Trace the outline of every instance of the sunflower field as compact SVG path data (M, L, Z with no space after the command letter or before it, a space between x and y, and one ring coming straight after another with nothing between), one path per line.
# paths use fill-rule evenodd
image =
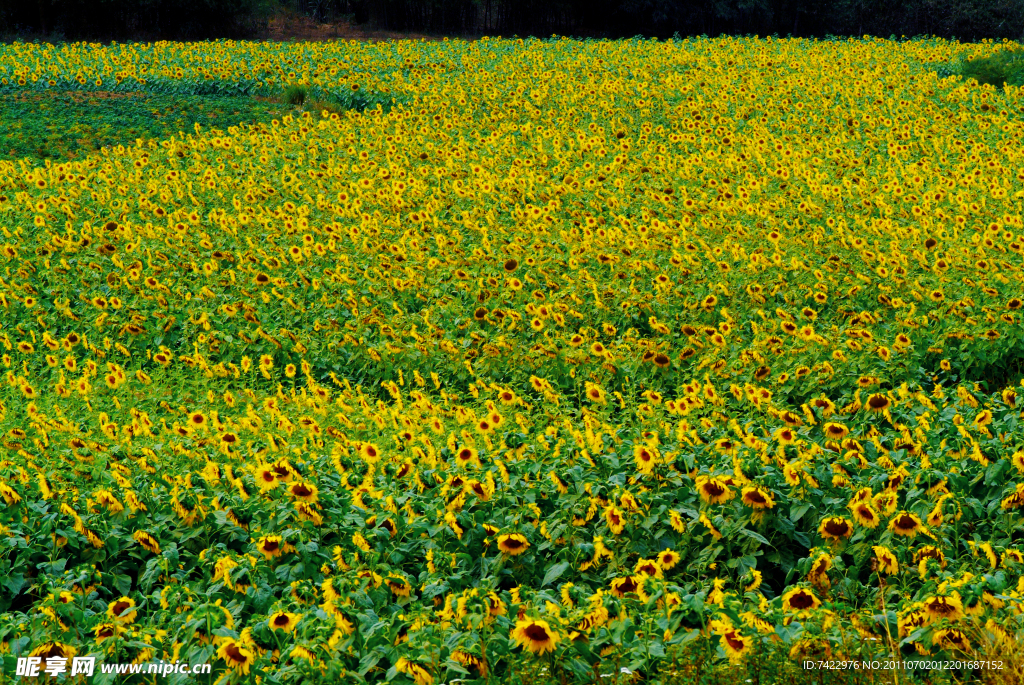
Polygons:
M302 44L2 45L0 84L5 93L54 90L245 96L299 85L352 107L122 142L64 161L0 160L0 678L12 679L17 656L214 664L209 683L694 682L710 673L747 674L759 654L801 659L962 659L941 677L1019 680L1024 584L1024 257L1024 90L943 76L939 65L1014 48L1013 44L935 41L704 39L669 41L505 40Z

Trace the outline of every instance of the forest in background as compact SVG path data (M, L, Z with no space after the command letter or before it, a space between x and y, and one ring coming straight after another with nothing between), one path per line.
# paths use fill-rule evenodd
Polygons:
M1006 38L1018 39L1024 36L1024 0L0 0L0 32L7 40L30 37L58 40L190 40L220 38L259 38L265 36L270 19L282 11L300 12L318 22L347 22L379 29L460 36L489 35L546 37L555 34L586 37L620 38L640 35L663 38L679 35L789 35L803 37L932 35L969 41Z

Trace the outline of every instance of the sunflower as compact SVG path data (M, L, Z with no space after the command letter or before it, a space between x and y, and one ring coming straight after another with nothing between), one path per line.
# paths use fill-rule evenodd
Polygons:
M788 591L782 595L782 600L783 608L787 611L802 611L814 609L820 606L821 602L812 591L806 589L797 587Z
M398 597L408 597L411 595L412 587L406 578L396 574L392 574L387 577L385 581L392 593Z
M586 395L588 399L596 404L605 405L607 401L606 391L601 386L587 381L586 386Z
M884 573L889 575L893 575L899 572L899 567L898 560L894 553L888 548L884 546L879 546L875 545L873 549L875 556L875 565L880 573Z
M777 441L782 445L793 445L796 441L796 435L791 427L781 427L775 431L774 436Z
M686 525L685 521L680 513L674 510L670 510L669 515L670 526L678 533L682 533L686 530Z
M265 492L277 488L280 482L276 476L271 466L267 465L260 465L255 468L255 481L260 490Z
M487 661L483 657L470 654L461 650L456 650L451 653L452 659L468 668L474 668L478 671L480 678L486 678L487 674Z
M293 632L297 624L301 620L302 616L297 614L286 612L278 612L268 617L268 627L272 630L279 630L288 633Z
M380 448L372 442L365 442L359 445L359 455L365 460L372 462L377 460L381 454Z
M888 530L898 535L905 536L911 538L915 537L918 532L925 531L920 519L917 515L906 511L899 511L891 520L888 526Z
M132 610L135 606L135 601L123 595L120 599L113 601L109 603L106 614L111 620L126 624L132 623L135 619L136 615L136 611Z
M847 519L843 517L829 517L822 520L819 526L818 531L821 536L834 542L839 542L841 539L850 537L853 531L852 523Z
M118 622L107 622L96 625L93 630L96 644L101 644L104 640L115 637L123 633L125 630Z
M768 490L760 486L751 486L743 489L742 494L742 502L747 505L755 509L764 509L774 507L775 503Z
M400 657L395 664L395 670L411 677L415 685L430 685L434 683L434 679L426 668L414 662L409 661L403 657Z
M855 521L860 525L867 528L872 529L878 526L880 519L878 514L869 503L864 501L854 503L850 508Z
M898 501L898 493L893 490L887 490L874 496L872 503L875 508L881 511L884 516L890 516L895 512Z
M659 579L663 578L663 572L662 568L657 560L645 559L641 559L634 565L634 573L641 574L641 573Z
M481 466L477 450L470 447L462 447L455 453L456 462L462 466L466 466L473 464Z
M612 533L617 535L622 533L624 528L625 520L620 510L615 505L609 505L604 512L605 519Z
M238 641L229 638L225 640L217 650L218 656L233 670L244 675L248 675L252 664L255 660L255 656L253 650L248 648Z
M610 584L611 593L617 597L621 598L630 593L638 593L642 586L642 580L637 576L627 576L625 577L613 579Z
M937 561L941 568L945 568L947 564L942 550L933 545L925 545L916 549L913 557L914 562L918 563L923 559L931 558Z
M698 520L700 524L704 526L716 541L722 538L722 533L716 528L711 520L703 513L701 513Z
M304 501L308 503L313 503L317 502L318 496L318 490L315 485L307 482L294 482L289 486L287 490L289 494L297 499Z
M276 535L262 536L257 543L257 548L264 556L268 560L281 555L286 550L287 545L283 541L282 536Z
M680 555L673 550L668 549L662 551L658 554L657 561L658 564L663 571L671 570L680 561Z
M32 650L29 656L34 657L41 657L42 661L42 667L45 671L48 659L54 659L56 663L60 663L55 660L64 660L65 665L69 661L77 654L77 650L73 646L58 642L45 642Z
M840 440L844 438L849 434L849 430L845 425L834 422L826 422L823 427L823 431L828 438L835 440Z
M944 619L955 621L963 617L964 613L964 608L959 593L954 592L947 596L930 596L922 602L922 611L927 617L929 622Z
M932 644L941 648L953 651L967 651L971 649L970 641L964 632L961 630L949 628L936 631L932 637Z
M553 652L560 638L557 632L553 631L546 621L533 619L517 620L515 628L511 631L511 638L520 646L531 653L542 655L546 652Z
M657 462L657 450L643 445L636 445L633 451L635 464L640 472L646 474L652 473Z
M497 540L498 549L510 556L516 556L526 552L530 545L526 537L518 533L500 535Z
M734 494L727 484L716 478L704 475L696 477L696 486L701 499L708 504L715 504L727 502L732 498Z
M140 530L133 533L133 538L145 549L155 554L160 554L161 552L158 541L148 533Z
M891 404L890 399L884 394L880 393L870 394L865 403L865 406L869 411L878 413L887 411Z
M742 635L727 618L723 620L712 620L709 625L712 631L719 635L721 647L730 661L735 664L741 662L750 651L753 641L751 637Z
M832 556L826 551L815 548L810 551L810 558L814 558L806 578L813 583L820 586L828 587L830 582L827 576L828 571L832 568L833 560Z

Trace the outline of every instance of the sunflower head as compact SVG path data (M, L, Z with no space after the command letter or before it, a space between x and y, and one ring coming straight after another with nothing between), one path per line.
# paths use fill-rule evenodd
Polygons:
M516 556L526 552L530 545L526 537L518 533L499 535L497 542L498 549L510 556Z
M511 635L512 639L525 650L534 654L541 655L547 652L553 652L561 638L546 621L534 619L524 618L517 621Z

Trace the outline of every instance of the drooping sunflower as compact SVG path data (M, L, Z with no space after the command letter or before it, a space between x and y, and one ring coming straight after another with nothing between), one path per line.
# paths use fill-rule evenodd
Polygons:
M782 599L783 608L787 611L802 611L815 609L820 606L821 602L812 591L804 588L796 587L783 594Z
M126 629L116 622L104 622L95 626L93 630L95 642L100 645L104 640L115 637L123 633Z
M952 651L961 651L965 652L971 649L970 641L964 632L958 629L948 628L935 631L932 637L932 644L938 647Z
M742 502L747 505L755 509L765 509L774 507L775 503L770 493L766 488L759 486L749 486L742 489Z
M853 531L852 523L847 519L843 517L829 517L822 520L819 526L818 531L821 536L834 542L839 542L841 539L850 537Z
M56 660L61 659L65 660L65 665L78 653L75 647L59 642L45 642L32 650L29 656L42 658L41 668L45 670L48 660L52 659Z
M663 571L658 561L650 559L639 559L634 567L634 573L638 574L642 573L655 578L663 578Z
M954 621L964 616L964 607L959 593L954 591L949 595L930 596L922 602L922 610L931 622L943 619Z
M406 577L396 574L390 574L385 580L386 584L393 594L399 597L409 597L413 588Z
M621 598L630 593L637 593L642 586L642 582L638 576L628 576L614 579L610 583L611 593L617 597Z
M895 534L908 537L912 539L919 532L924 530L923 524L917 515L906 511L900 511L891 519L887 529Z
M524 553L529 548L530 544L524 535L517 533L500 535L497 540L498 549L510 556L516 556Z
M860 525L870 529L877 527L880 522L880 518L878 514L867 501L861 501L853 504L850 508L855 521Z
M880 393L876 393L869 395L864 406L869 411L878 413L886 411L891 406L891 402L887 395Z
M400 672L404 673L412 678L415 685L430 685L435 682L429 671L421 665L410 661L401 656L395 664L395 669Z
M146 532L140 530L133 533L133 538L145 549L155 554L160 554L161 550L158 541L153 536Z
M551 628L546 621L535 619L523 619L517 621L515 627L511 633L511 638L520 646L531 653L542 655L546 652L553 652L560 639L559 634Z
M717 478L701 475L696 478L696 486L701 499L706 503L711 504L715 504L727 502L733 497L733 493L726 483Z
M299 500L309 503L313 503L317 502L318 496L318 489L312 483L304 482L293 482L288 488L288 493L293 497Z
M849 430L845 425L835 422L827 422L824 425L822 430L828 438L835 440L840 440L844 438L849 434Z
M873 549L875 557L876 566L879 573L884 573L888 575L893 575L899 572L899 565L898 560L894 553L888 547L875 545Z
M612 533L617 535L622 533L624 528L625 520L620 510L615 505L610 505L605 511L605 519Z
M712 620L709 625L713 632L720 636L720 644L731 663L740 663L750 650L753 643L752 637L745 636L726 619L724 620Z
M757 590L761 586L763 579L763 575L761 571L754 569L749 569L749 577L750 581L744 588L744 592L752 592Z
M233 670L244 675L248 675L251 667L255 660L255 655L252 649L246 647L242 643L232 639L226 639L217 650L218 656Z

